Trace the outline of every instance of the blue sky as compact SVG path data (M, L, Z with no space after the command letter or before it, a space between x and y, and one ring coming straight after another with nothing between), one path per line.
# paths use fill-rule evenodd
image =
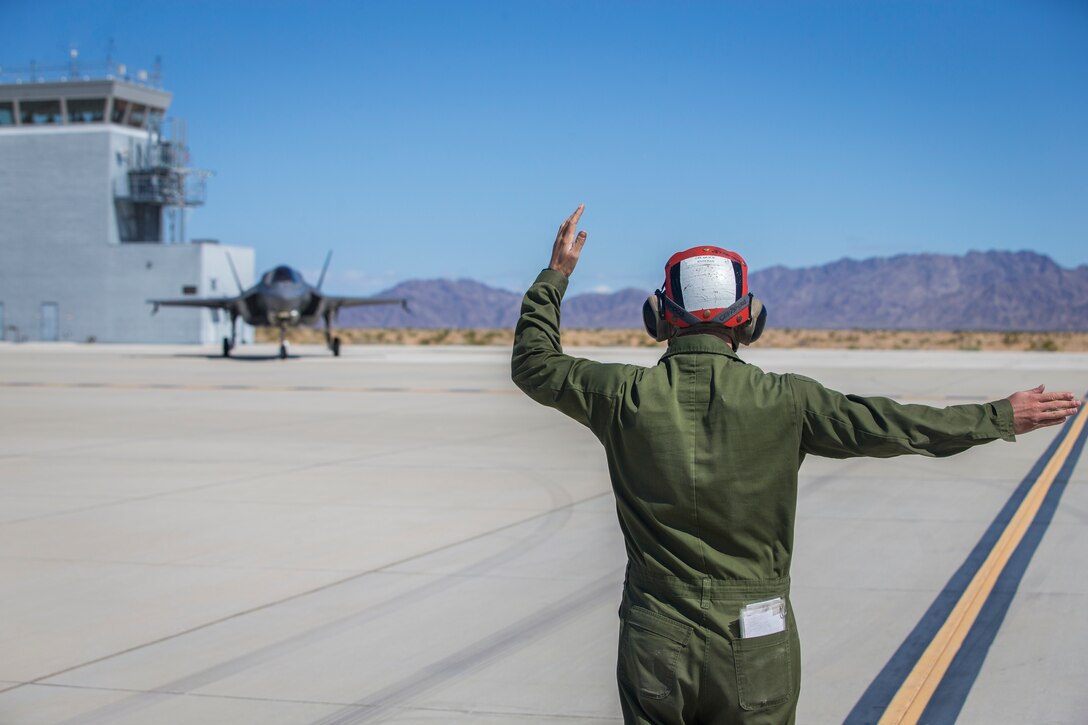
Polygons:
M863 2L496 2L72 1L0 0L0 66L63 65L72 46L86 64L103 63L109 46L130 69L149 68L161 55L164 87L175 95L170 114L186 119L194 165L212 169L207 205L189 218L189 235L256 247L258 269L287 261L315 277L327 249L335 250L327 290L370 294L409 278L468 277L505 289L522 289L547 262L556 227L578 202L585 202L588 241L572 291L656 286L671 252L709 242L741 251L753 269L918 252L961 253L974 249L1033 249L1068 267L1088 263L1088 6L1076 0Z

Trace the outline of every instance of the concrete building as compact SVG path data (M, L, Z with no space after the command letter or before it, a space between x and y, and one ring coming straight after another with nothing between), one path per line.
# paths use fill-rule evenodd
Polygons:
M0 340L212 343L229 334L229 321L209 310L164 309L153 316L146 299L190 296L233 296L239 292L227 258L228 252L245 286L254 282L254 249L245 247L228 247L209 240L188 243L184 234L187 210L203 204L206 173L189 167L183 125L165 121L172 94L145 84L109 77L97 80L39 80L0 84ZM241 340L252 341L252 328L242 325L239 330ZM174 127L170 138L163 133L166 126Z

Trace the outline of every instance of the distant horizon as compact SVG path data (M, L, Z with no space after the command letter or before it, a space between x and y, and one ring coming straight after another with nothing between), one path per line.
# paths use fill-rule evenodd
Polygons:
M774 267L750 272L748 290L762 301L769 314L768 325L781 328L814 329L874 329L1038 331L1053 330L1088 331L1088 264L1074 269L1062 268L1047 256L1028 251L991 251L956 255L911 254L843 260L801 268ZM338 323L344 327L514 329L523 291L491 286L477 279L407 279L383 292L385 296L409 299L408 309L372 306L344 309ZM613 289L568 291L563 301L563 325L573 328L642 328L642 306L652 287L628 287Z
M124 62L133 74L161 63L161 85L174 96L168 116L185 119L194 167L211 169L206 204L188 216L189 236L255 248L259 270L284 262L316 276L328 248L336 250L325 286L347 294L370 294L411 278L475 278L501 288L523 289L546 262L557 226L582 201L589 241L570 290L655 286L671 252L698 244L714 244L743 252L753 270L920 253L963 255L970 249L1033 249L1068 269L1088 264L1088 4L992 0L783 3L537 0L463 0L457 3L401 0L247 3L14 0L0 4L0 67L66 66L74 48L82 65Z
M1088 268L1088 262L1071 267L1065 267L1048 255L1029 249L1009 250L991 249L989 250L968 250L962 253L924 252L895 253L887 255L867 257L844 257L817 264L801 266L775 265L758 269L749 268L749 273L754 274L778 268L794 271L824 267L845 261L856 262L907 257L934 256L964 258L972 254L1032 254L1048 260L1063 270L1072 272L1084 268ZM400 285L412 282L451 281L452 282L470 282L480 284L494 290L519 294L525 291L520 289L510 289L494 285L485 280L469 277L415 277L401 280L388 287L373 293L377 295L393 289ZM644 288L629 286L605 289L597 288L582 289L572 292L569 296L588 294L614 294L630 290L649 291L660 286L659 282L651 287ZM311 276L307 270L299 270L309 280ZM577 269L571 278L572 283L578 274ZM268 269L258 269L258 274ZM281 264L290 264L285 261Z

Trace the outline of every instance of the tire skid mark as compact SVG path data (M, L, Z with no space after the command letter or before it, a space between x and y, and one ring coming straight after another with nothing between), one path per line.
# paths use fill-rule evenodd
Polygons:
M592 584L519 620L457 652L422 667L418 672L361 699L337 713L315 721L314 725L349 725L366 722L381 722L395 716L405 704L469 673L479 669L529 644L561 626L610 600L615 598L623 570L619 568Z
M400 611L409 603L414 604L466 584L541 545L564 527L573 514L574 507L605 495L612 495L609 491L527 519L393 563L381 568L353 576L299 596L305 596L357 581L367 576L388 571L411 561L417 561L441 552L536 521L536 527L525 537L514 541L507 547L481 560L469 564L440 578L420 585L358 611L221 663L87 713L65 720L64 724L112 723L124 715L128 715L159 703L160 699L151 695L189 693L252 668L281 658L352 629ZM191 630L168 639L189 634Z

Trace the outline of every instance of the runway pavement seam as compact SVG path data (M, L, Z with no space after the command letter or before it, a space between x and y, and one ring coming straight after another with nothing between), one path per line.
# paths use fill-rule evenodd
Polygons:
M218 481L140 496L129 498L120 498L88 506L5 521L0 521L0 526L36 521L138 502L142 502L219 487L263 479L269 476L268 472L264 471L222 481ZM349 463L367 461L371 459L403 454L434 447L434 441L411 445L394 451L387 450L361 455L355 455L330 461L320 461L290 468L279 469L274 472L278 475L300 473L311 470ZM525 429L515 431L506 431L498 433L491 433L448 442L442 445L462 445L469 443L498 439L512 435L525 434ZM131 445L131 439L108 444L95 444L99 447L124 444ZM237 429L252 432L252 425ZM350 419L354 414L346 413L339 416ZM283 424L278 424L267 428L283 427ZM542 430L549 426L538 426L536 430ZM175 437L163 440L178 440Z
M262 697L213 693L203 693L150 689L127 688L53 683L11 683L15 684L26 684L36 687L101 692L125 693L139 695L174 697L184 697L217 700L227 700L284 704L312 705L330 707L350 707L354 704L344 701L295 698ZM414 706L410 709L428 712L495 716L519 719L534 719L542 717L580 722L586 720L587 716L576 714L532 712L534 713L430 706ZM621 722L623 718L598 716L588 716L589 720L616 722ZM364 704L358 709L367 709Z
M256 474L251 474L222 481L217 481L139 496L108 501L89 506L16 519L0 522L0 526L41 520L58 517L116 506L149 501L184 493L190 493L222 486L259 480L268 476L267 471ZM331 462L326 461L318 463L278 470L276 474L289 473L300 473L308 470L361 459L355 456Z
M311 567L248 566L225 564L209 564L189 563L181 561L151 562L85 558L77 559L66 557L51 558L39 556L21 556L0 554L0 561L9 561L70 564L85 564L89 562L108 565L155 568L222 570L233 571L331 573L344 574L353 573L352 569Z
M32 682L28 683L19 683L34 687L101 692L123 693L137 695L176 697L187 697L211 699L233 700L287 704L308 704L333 707L345 706L351 704L346 702L291 698L261 697L212 693L202 693L157 689L148 689L113 687L59 683Z
M386 386L339 386L283 385L166 383L66 382L29 381L0 381L0 387L31 389L108 390L189 391L291 392L353 393L360 394L382 393L405 393L427 395L451 394L456 395L474 394L493 395L517 395L521 392L514 388L449 387L441 388Z
M60 449L49 449L23 455L36 459L46 456L53 456L60 452L67 453L119 447L130 448L133 442L132 438L118 438L114 440ZM237 432L253 433L255 431L265 431L288 427L284 422L257 427L250 424L222 428L214 432L220 435L227 435ZM207 435L207 429L193 430L188 434L176 434L145 439L140 442L167 442L174 443ZM206 487L254 479L267 475L267 473L249 475L236 480L201 485L177 490L182 491L199 490ZM169 494L171 492L160 492L155 494L124 500L146 500ZM47 514L40 517L29 517L13 521L29 521L49 517ZM344 459L344 461L356 460L356 457ZM347 417L351 414L342 414L337 417ZM90 510L98 506L85 509Z
M393 386L343 386L287 385L163 383L152 382L136 383L101 382L8 381L0 381L0 387L31 389L35 388L97 391L104 390L191 391L282 392L317 392L366 394L403 393L426 395L461 395L470 394L493 395L520 395L516 388L449 387L439 388ZM923 403L955 401L959 403L989 401L989 397L978 395L948 394L910 394L873 392L868 394L908 403Z

